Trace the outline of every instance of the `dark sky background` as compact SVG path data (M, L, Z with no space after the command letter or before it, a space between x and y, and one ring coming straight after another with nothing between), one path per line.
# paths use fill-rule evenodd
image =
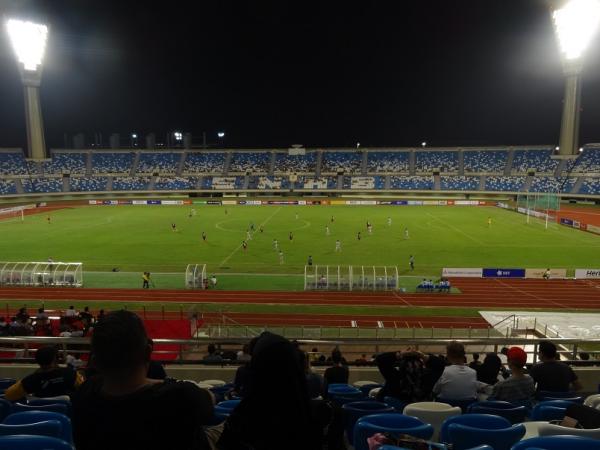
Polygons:
M191 131L197 138L206 130L210 141L215 141L217 130L226 130L226 145L235 147L308 146L354 146L358 140L362 146L415 146L425 139L431 146L553 144L558 141L563 84L560 62L546 1L540 0L410 0L343 2L324 0L222 0L183 2L55 0L37 1L0 0L1 14L44 19L52 26L41 91L47 141L50 147L63 147L63 133L103 131L106 143L111 132L163 135L170 130ZM4 31L0 38L0 147L25 145L22 89L13 56ZM600 141L600 45L597 38L589 51L584 76L581 143Z

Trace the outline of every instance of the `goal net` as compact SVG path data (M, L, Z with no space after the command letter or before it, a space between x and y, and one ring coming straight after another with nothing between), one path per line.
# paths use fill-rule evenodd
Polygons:
M518 212L525 215L527 223L543 223L547 229L548 225L557 222L557 216L560 209L560 196L556 193L524 193L518 195L516 207Z
M0 209L0 222L24 221L24 207L20 206L19 207L3 208Z

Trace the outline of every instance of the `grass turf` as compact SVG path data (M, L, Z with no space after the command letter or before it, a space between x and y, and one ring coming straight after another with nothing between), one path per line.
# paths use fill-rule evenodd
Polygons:
M523 215L493 207L379 206L196 206L197 215L188 218L190 206L90 206L50 212L51 223L47 223L47 215L26 216L25 221L0 221L0 256L5 261L45 261L49 256L58 261L82 261L85 270L108 271L115 266L124 271L182 272L188 263L207 263L209 271L225 273L301 274L309 254L318 265L376 265L399 266L400 274L438 276L442 267L591 267L595 265L600 244L598 236L553 224L546 230L536 218L527 224ZM252 222L256 228L245 252L241 245ZM284 254L283 265L273 247L273 239L277 239ZM408 259L411 254L415 256L415 272L408 270ZM337 238L342 242L342 252L334 252ZM368 235L366 221L373 223L373 235ZM207 233L207 242L201 240L202 230ZM409 229L409 239L404 239L404 228ZM171 223L177 223L177 232L171 231ZM331 234L326 236L325 225L330 226ZM492 217L492 227L487 226L487 217ZM392 217L392 226L387 225L387 217ZM292 231L293 241L287 237ZM356 239L360 230L362 239Z

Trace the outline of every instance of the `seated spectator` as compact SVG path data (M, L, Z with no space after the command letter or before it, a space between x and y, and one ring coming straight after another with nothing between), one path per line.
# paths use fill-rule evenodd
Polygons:
M16 320L20 322L28 322L30 318L30 316L28 313L26 308L24 307L23 307L19 309L15 317L16 317Z
M367 358L366 354L362 354L360 358L359 358L355 361L355 365L360 366L364 366L368 365L369 361Z
M463 345L457 342L451 342L447 347L447 359L451 365L447 366L444 370L441 376L433 388L433 392L440 398L459 400L468 400L477 398L477 392L486 385L477 381L477 376L476 371L465 365L465 350Z
M472 357L473 359L471 363L469 363L469 367L475 370L477 370L478 367L482 365L481 361L479 361L480 356L479 353L473 353Z
M224 424L223 432L217 444L218 450L237 450L248 449L273 450L282 448L294 450L317 449L323 445L322 429L324 425L312 405L324 405L320 403L311 403L308 393L302 357L299 351L286 338L266 332L259 337L252 351L252 359L249 364L252 372L252 381L246 394L239 405L234 409ZM167 448L175 448L171 443ZM328 416L325 421L330 422Z
M518 347L512 347L507 352L508 365L511 371L511 376L507 379L499 381L494 385L493 390L488 400L495 400L506 401L521 406L531 407L535 391L534 382L530 376L525 374L525 365L527 361L527 355L525 351Z
M500 358L497 354L493 353L488 353L485 358L482 364L476 369L477 375L477 380L484 383L490 385L495 385L498 381L498 376L500 372L502 365Z
M148 370L146 376L148 379L159 380L163 380L167 378L167 375L163 365L159 362L151 359L148 364ZM153 343L152 339L148 339L148 343L152 350L154 350Z
M1 317L0 318L0 336L8 336L9 334L9 325L4 316L3 316Z
M319 351L317 347L313 347L310 352L309 355L311 363L317 362L321 362L321 357L322 359L323 355L319 353Z
M73 318L78 316L78 314L73 305L71 305L68 310L65 311L65 317L69 318Z
M349 371L348 367L344 364L345 362L339 349L337 349L332 352L331 361L333 365L325 370L324 374L324 378L325 382L324 391L327 392L327 387L329 384L340 383L347 384L349 377Z
M58 352L56 347L50 346L38 349L35 354L35 361L41 367L33 373L25 377L10 387L5 392L5 399L11 401L15 401L30 395L37 397L53 397L63 395L71 395L80 385L83 381L82 377L76 372L70 368L63 368L59 367L57 362Z
M213 344L209 344L207 347L208 354L203 358L203 361L207 362L218 363L222 362L223 358L221 356L217 351L216 346Z
M323 377L319 374L314 372L311 367L309 355L303 352L305 374L306 376L307 387L310 399L314 399L323 395L324 381Z
M109 314L96 325L91 341L91 354L99 374L85 382L73 397L72 423L75 446L78 450L104 450L116 447L120 448L152 450L179 449L210 449L203 425L211 421L213 413L212 398L209 392L192 383L167 379L163 381L147 379L146 375L152 349L142 322L138 316L128 311L117 311Z
M567 392L571 390L575 391L581 389L581 385L571 367L564 363L560 362L556 347L552 342L546 341L541 341L538 346L538 351L540 362L531 367L529 373L536 383L537 392L538 391Z
M25 319L25 316L15 317L14 316L9 326L9 331L11 335L16 336L27 336L33 334L33 329L29 321L29 317L27 314L27 319Z
M45 311L43 307L40 307L35 317L35 320L38 322L43 322L47 321L49 317L47 313Z
M96 319L96 323L105 317L105 310L101 308Z
M85 306L83 311L80 312L79 315L80 320L84 323L85 327L88 328L93 324L94 317L93 316L90 312L88 306Z
M242 350L237 352L236 359L239 361L246 362L250 361L251 357L249 353L249 344L244 344Z
M579 355L580 360L585 361L591 360L590 359L590 354L586 352L580 352Z

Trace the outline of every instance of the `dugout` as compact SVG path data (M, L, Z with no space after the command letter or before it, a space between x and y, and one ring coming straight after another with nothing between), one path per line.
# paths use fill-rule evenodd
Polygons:
M83 287L83 278L82 263L68 262L0 262L0 285L9 286L45 286L68 287Z
M185 277L185 285L187 289L206 289L208 280L206 274L206 264L188 264L186 268Z
M395 290L399 288L398 270L396 266L340 266L318 265L306 265L304 271L304 290L311 290L357 291L378 291Z

